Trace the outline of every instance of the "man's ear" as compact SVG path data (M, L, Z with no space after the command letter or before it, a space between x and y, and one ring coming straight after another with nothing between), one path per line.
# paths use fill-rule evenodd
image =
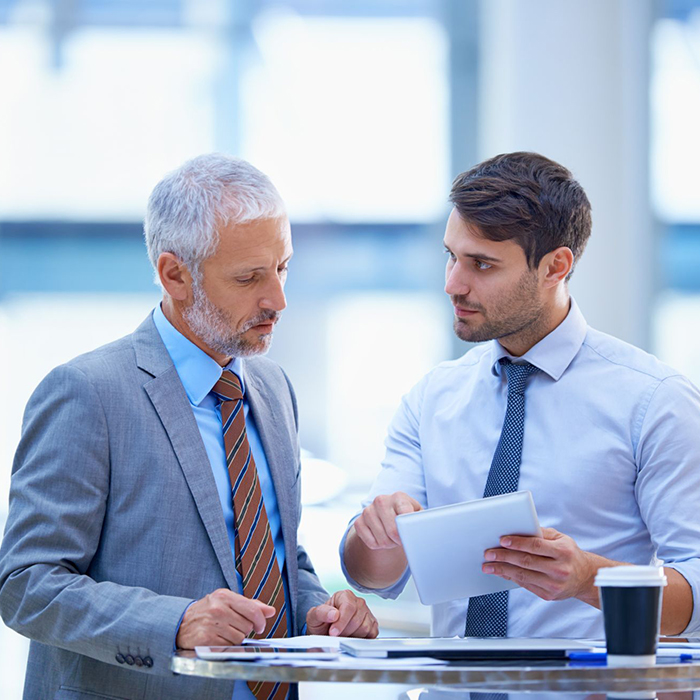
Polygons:
M175 300L180 301L186 301L191 294L192 279L191 275L186 265L175 255L168 252L160 254L157 263L157 270L160 281L167 294Z
M549 252L544 256L540 262L539 269L541 278L545 287L550 288L555 286L566 279L571 271L574 261L574 257L570 248L563 246Z

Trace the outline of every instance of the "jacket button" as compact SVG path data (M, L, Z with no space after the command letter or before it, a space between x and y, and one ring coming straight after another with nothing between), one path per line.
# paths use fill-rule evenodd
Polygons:
M125 657L120 653L118 653L115 658L118 663L120 664L124 664L125 662Z
M140 667L143 666L143 661L141 657L137 655L137 656L134 657L134 659L136 666Z
M125 658L126 663L129 665L134 665L135 661L133 656L130 654L128 654Z
M143 658L143 663L147 668L151 668L153 665L153 659L149 656L147 656Z

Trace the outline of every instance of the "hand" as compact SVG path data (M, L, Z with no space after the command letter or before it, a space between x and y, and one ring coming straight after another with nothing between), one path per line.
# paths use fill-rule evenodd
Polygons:
M370 505L366 507L353 524L355 532L364 545L372 550L391 549L401 546L401 542L396 524L396 515L415 512L422 509L421 505L414 499L402 492L397 492L393 494L377 496Z
M218 646L239 645L254 630L258 633L262 633L266 625L266 619L275 615L275 608L255 599L250 599L226 589L218 589L192 604L185 613L176 637L176 646L181 649L192 649L196 646Z
M334 594L326 603L310 609L306 615L307 634L314 634L336 636L349 636L365 638L375 638L378 633L378 622L369 609L364 599L358 597L349 590L344 590Z
M597 592L593 582L598 568L605 565L606 559L580 549L572 538L552 528L542 528L543 537L523 536L505 536L500 539L501 548L485 550L485 562L482 566L482 572L495 574L507 580L513 581L545 600L552 601L575 597L593 605L597 605Z

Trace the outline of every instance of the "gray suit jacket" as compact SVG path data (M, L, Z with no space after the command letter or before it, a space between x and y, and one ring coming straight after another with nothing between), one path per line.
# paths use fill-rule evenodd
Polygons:
M173 675L168 668L177 628L187 604L223 586L238 592L234 563L212 471L188 398L150 316L133 334L54 369L37 388L27 406L20 443L13 467L9 516L0 553L0 614L8 626L31 639L24 698L91 698L231 700L233 683ZM286 375L275 363L264 358L246 359L246 395L261 438L276 489L285 546L287 580L295 635L303 627L307 610L328 598L304 550L296 544L300 510L299 453L295 396ZM118 655L138 660L132 666L118 662ZM145 658L152 666L136 665Z

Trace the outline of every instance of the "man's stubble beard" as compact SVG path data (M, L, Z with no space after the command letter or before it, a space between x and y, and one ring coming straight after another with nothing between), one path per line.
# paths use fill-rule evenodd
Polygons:
M527 269L514 287L496 308L486 314L483 306L475 306L465 297L457 295L451 296L453 303L464 308L480 311L484 322L477 326L470 326L469 321L454 317L454 331L461 340L476 343L496 339L501 339L518 334L536 338L547 324L546 304L538 298L537 272Z
M213 304L197 279L193 278L192 283L193 303L183 311L183 317L192 332L211 349L227 357L242 357L266 354L271 346L272 332L261 336L259 342L252 342L244 337L244 333L254 326L267 321L278 321L280 313L271 310L262 312L244 325L241 331L232 330L234 323L229 313Z

